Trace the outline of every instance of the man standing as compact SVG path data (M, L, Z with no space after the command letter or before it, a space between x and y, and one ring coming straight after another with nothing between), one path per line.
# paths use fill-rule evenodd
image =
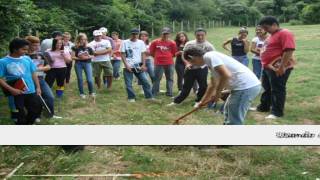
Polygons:
M28 56L24 56L28 52L29 46L29 42L23 39L17 38L10 42L9 48L10 54L2 59L0 59L0 85L8 96L14 96L14 104L17 110L17 119L16 124L21 125L30 125L34 123L36 119L40 116L42 108L40 99L39 95L41 95L41 90L38 78L36 72L36 67Z
M173 95L173 84L174 68L174 64L173 57L174 57L177 50L176 43L168 38L170 38L171 30L167 27L162 29L162 33L161 38L155 40L151 43L150 48L150 53L154 58L155 69L154 67L155 75L155 77L152 89L153 95L155 95L156 96L159 92L160 86L160 82L162 78L163 74L163 72L165 73L166 81L166 96L172 97Z
M136 98L132 85L133 75L134 74L141 83L143 88L144 94L146 99L153 99L153 96L151 91L151 87L148 81L145 71L147 70L146 67L146 47L144 42L143 41L138 39L140 30L136 29L132 29L131 31L131 35L130 39L129 39L122 41L121 48L121 55L124 66L125 67L123 71L126 88L128 96L128 101L131 102L135 102L135 98Z
M259 23L263 29L267 32L271 34L267 39L261 53L261 62L263 67L262 78L262 85L264 89L260 100L260 104L257 108L257 111L264 112L269 112L271 107L271 114L266 117L266 119L276 119L284 115L284 110L286 95L286 85L287 81L295 63L293 59L293 53L296 47L295 41L294 37L292 33L286 29L280 29L278 20L274 17L268 16L261 19Z
M102 32L98 30L93 31L94 41L90 42L88 46L92 48L94 52L94 57L92 61L93 70L93 74L95 78L95 82L96 84L99 89L101 88L101 80L100 75L101 77L101 71L103 71L103 79L105 82L106 80L105 85L108 89L111 88L112 84L112 78L113 70L111 62L111 58L110 56L112 53L111 45L109 41L107 40L103 40L102 37Z
M197 91L197 97L195 101L195 108L205 93L207 86L207 81L208 69L206 64L205 64L201 66L193 65L189 62L183 59L183 54L182 56L183 61L186 65L186 70L184 76L184 82L182 90L177 97L175 97L173 102L167 106L173 106L177 104L179 104L187 98L194 84L198 83L199 87ZM197 46L201 48L206 52L213 51L215 50L214 46L209 42L206 39L206 30L202 28L198 28L195 32L195 35L196 39L191 41L190 41L185 45L184 50L190 46Z
M231 57L216 51L206 52L201 48L193 45L186 48L184 52L184 58L188 61L193 65L202 66L206 64L211 72L211 82L208 87L205 94L199 104L199 106L206 106L209 101L213 102L217 102L221 96L221 93L224 88L228 88L232 91L226 101L224 111L225 116L225 120L224 124L229 125L239 125L244 124L245 117L251 103L259 93L261 88L260 82L252 71L244 65L239 62Z
M115 46L116 48L114 41L111 37L107 36L108 32L108 29L104 27L102 27L99 29L102 33L102 39L107 40L110 42L112 49L113 50L115 50Z

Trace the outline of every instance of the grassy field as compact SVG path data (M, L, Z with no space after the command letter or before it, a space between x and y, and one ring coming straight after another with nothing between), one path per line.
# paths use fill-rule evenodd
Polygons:
M201 148L190 146L177 147L145 146L87 146L83 152L69 154L57 147L25 146L18 147L12 146L3 146L0 153L0 175L6 174L21 162L26 163L16 174L21 174L96 173L165 173L156 179L282 179L313 179L320 178L320 147L251 147L247 146L218 149L214 147ZM163 125L171 124L175 118L191 109L195 98L192 92L189 98L179 106L168 109L165 105L173 101L163 94L159 96L157 102L145 101L139 87L135 86L138 97L137 102L132 104L127 102L123 79L114 82L112 90L99 90L95 105L89 100L81 100L78 95L76 82L74 78L68 87L59 112L56 113L65 118L60 120L51 120L43 119L41 124L151 124ZM319 93L320 85L319 63L317 62L320 55L320 25L287 27L296 34L297 46L296 56L298 60L298 64L289 79L288 86L288 92L285 115L283 118L273 121L265 121L264 117L268 114L250 112L247 117L246 124L320 124L320 97ZM212 111L203 109L187 118L185 124L222 124L223 116ZM222 41L237 34L237 28L219 28L208 31L208 40L213 43L218 50L224 52L221 47ZM8 117L7 102L1 97L0 109L1 124L13 124ZM250 28L250 40L254 35L254 28ZM155 179L154 177L143 177L147 179ZM160 89L165 89L164 83ZM177 94L177 89L175 85L175 94ZM194 35L190 34L191 40Z

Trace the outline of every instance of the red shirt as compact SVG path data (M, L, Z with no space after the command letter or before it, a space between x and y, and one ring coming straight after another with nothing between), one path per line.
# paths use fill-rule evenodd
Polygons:
M261 53L261 62L263 67L265 68L271 63L276 60L281 58L286 49L290 49L295 50L296 46L294 36L291 32L286 29L282 29L274 33L266 39L264 46ZM288 65L285 66L289 67L293 67L294 64L293 59L291 62L290 60Z
M177 51L176 43L173 41L172 40L164 41L160 39L157 39L153 41L150 46L150 52L154 57L154 64L157 65L169 65L174 64L173 58L175 55L175 54Z

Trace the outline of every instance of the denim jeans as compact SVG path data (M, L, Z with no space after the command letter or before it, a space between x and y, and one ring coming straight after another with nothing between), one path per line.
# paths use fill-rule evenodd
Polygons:
M244 56L232 56L232 57L244 65L248 67L249 63L249 60L247 55L242 55Z
M127 69L123 69L123 72L126 89L128 97L128 99L135 99L136 96L135 95L132 84L133 79L133 75L137 76L136 77L142 84L143 89L145 98L148 99L152 98L153 97L151 89L151 85L149 83L145 72L133 73L135 72L129 72ZM138 67L140 65L136 64L134 66Z
M39 82L42 93L41 95L43 98L48 107L51 112L50 116L51 118L54 114L54 97L53 93L51 89L44 79L45 78L39 78Z
M284 111L286 96L286 84L292 70L292 68L286 70L285 74L281 76L277 76L275 72L272 70L265 68L262 73L262 86L264 90L261 96L260 103L257 108L258 108L258 111L269 111L271 107L271 114L280 117L284 115Z
M262 67L261 60L253 58L252 60L253 70L254 73L257 77L259 80L261 77L262 71Z
M155 78L152 89L153 95L155 96L159 93L160 87L160 82L162 78L163 74L163 72L165 73L166 81L166 95L172 97L173 95L173 84L174 68L174 64L170 65L155 65Z
M151 59L147 59L146 62L147 72L144 72L150 75L149 76L151 80L152 84L153 83L155 78L154 67L153 63ZM138 79L138 85L142 85L142 84Z
M227 99L225 105L224 110L225 120L224 124L229 125L240 125L244 124L244 122L247 112L248 111L252 101L257 97L261 89L261 85L258 85L251 88L243 90L233 90Z
M76 61L75 66L75 71L77 76L78 86L78 87L80 94L84 94L83 85L82 69L83 70L84 70L86 76L89 92L89 94L92 94L93 92L93 83L92 72L92 68L91 63L85 62Z
M111 61L113 68L113 77L115 78L119 78L120 76L120 70L121 64L121 60L113 60Z

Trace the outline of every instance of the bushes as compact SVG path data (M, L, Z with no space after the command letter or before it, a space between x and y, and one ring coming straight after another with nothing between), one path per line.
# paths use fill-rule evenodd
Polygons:
M305 6L302 10L301 16L300 17L303 23L308 24L315 24L320 23L320 3L315 3L317 4L312 4Z

